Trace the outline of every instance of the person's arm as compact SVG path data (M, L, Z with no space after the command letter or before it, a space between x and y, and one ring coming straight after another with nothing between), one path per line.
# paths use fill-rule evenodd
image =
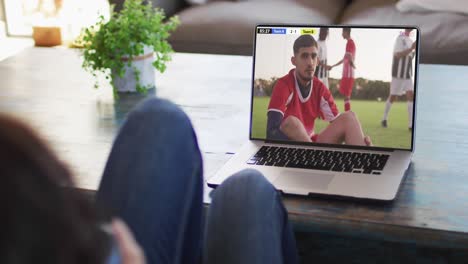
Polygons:
M287 137L280 129L281 122L283 118L283 114L279 112L273 111L269 111L267 114L267 132L266 130L267 139L278 140L287 140Z
M354 62L354 58L351 53L347 53L344 55L348 58L349 64L350 62L351 67L356 68Z
M278 80L273 89L268 107L267 118L267 124L266 133L267 139L278 140L288 140L287 136L282 133L280 129L281 124L283 120L284 114L287 108L288 99L291 95L291 92L289 91L287 83L281 80Z
M323 57L323 56L326 52L326 48L324 51L324 48L320 46L319 47L318 58L319 58L318 62L318 66L322 66L324 68L328 71L330 71L332 67L331 66L326 64L324 61L325 61Z
M330 67L332 67L332 68L337 66L343 63L344 62L344 58L338 62Z
M396 58L400 58L404 57L408 55L415 50L416 45L414 41L412 45L410 48L403 50L399 52L395 52L394 55Z
M401 58L406 56L410 54L413 50L413 48L409 48L400 52L397 52L393 55L397 58Z
M353 40L349 40L347 43L346 47L346 51L345 55L347 58L351 67L354 68L356 68L355 64L355 60L354 55L356 51L356 49L355 44Z
M328 65L325 63L321 61L319 61L318 66L322 66L324 68L328 71L332 69L333 66Z

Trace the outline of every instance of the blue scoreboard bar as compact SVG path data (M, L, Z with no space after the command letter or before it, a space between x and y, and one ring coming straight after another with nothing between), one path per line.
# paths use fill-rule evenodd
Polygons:
M286 29L284 28L272 28L272 34L286 34Z

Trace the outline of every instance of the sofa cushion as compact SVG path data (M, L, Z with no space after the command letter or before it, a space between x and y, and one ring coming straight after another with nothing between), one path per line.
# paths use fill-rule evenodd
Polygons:
M454 13L440 12L427 12L423 13L407 12L401 12L396 9L396 1L388 0L374 0L370 1L362 0L357 0L352 2L343 15L341 23L346 24L377 25L416 25L421 29L420 54L420 62L425 63L450 64L468 64L468 16Z
M218 1L223 1L221 0L184 0L189 4L194 5L198 5L205 4L209 2ZM230 0L232 1L234 0Z
M261 23L270 23L274 24L289 23L296 23L305 24L309 23L320 24L333 23L340 14L347 0L301 0L291 1L283 0L269 1L251 0L234 2L222 1L216 1L203 5L193 6L186 9L178 14L181 21L179 28L172 34L170 41L176 51L187 52L238 54L248 55L252 54L253 37L254 25Z
M423 1L419 0L401 0L396 4L397 10L404 12L413 11L417 12L438 11L447 12L462 13L468 16L468 6L465 0L446 0L442 1L438 0L427 0Z

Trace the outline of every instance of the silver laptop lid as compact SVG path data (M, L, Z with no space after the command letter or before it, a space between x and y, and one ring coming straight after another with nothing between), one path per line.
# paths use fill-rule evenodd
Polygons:
M356 26L290 25L257 25L255 33L254 58L250 128L250 139L257 139L286 144L306 144L349 148L414 150L414 133L419 37L419 30L413 26L383 27ZM366 136L365 140L356 141L356 134L360 132Z

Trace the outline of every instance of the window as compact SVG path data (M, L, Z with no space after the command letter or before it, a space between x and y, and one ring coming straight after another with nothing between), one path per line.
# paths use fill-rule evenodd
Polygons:
M69 40L75 38L83 27L86 27L96 22L100 14L108 18L110 14L110 8L107 0L14 0L0 0L4 2L4 6L6 18L7 32L13 36L32 36L32 26L56 26L61 27L63 39Z

